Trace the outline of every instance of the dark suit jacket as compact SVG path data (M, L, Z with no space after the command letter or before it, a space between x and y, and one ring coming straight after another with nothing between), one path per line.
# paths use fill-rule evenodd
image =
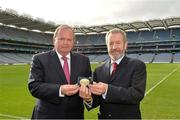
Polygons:
M145 91L146 79L146 67L144 63L139 60L135 59L132 59L125 56L120 63L117 68L117 70L114 75L115 76L110 77L110 60L101 66L97 68L96 69L94 73L94 80L98 82L99 81L106 83L108 83L108 89L107 94L105 99L102 98L102 96L94 96L93 101L93 107L100 105L100 109L99 118L106 118L110 119L117 118L115 119L126 118L130 119L133 118L137 118L135 119L141 118L140 108L140 101L143 99Z
M43 119L48 118L57 118L55 119L62 118L79 118L83 119L84 117L84 110L83 101L79 96L78 94L71 96L59 97L59 91L60 85L67 84L66 78L57 55L55 51L49 51L49 52L38 54L33 57L33 61L32 65L28 84L29 90L33 96L37 98L37 103L34 109L32 117L34 119L39 118ZM78 76L82 76L87 77L91 76L91 71L89 59L83 55L75 53L71 53L71 71L70 84L76 84L78 79Z

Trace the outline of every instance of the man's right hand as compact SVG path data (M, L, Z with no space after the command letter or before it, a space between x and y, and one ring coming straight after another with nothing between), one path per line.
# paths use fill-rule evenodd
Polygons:
M81 85L80 89L79 90L79 96L85 100L87 102L91 102L92 100L91 92L90 92L89 88L84 85Z
M75 94L78 93L79 89L79 86L77 85L61 85L61 93L64 95L70 96Z

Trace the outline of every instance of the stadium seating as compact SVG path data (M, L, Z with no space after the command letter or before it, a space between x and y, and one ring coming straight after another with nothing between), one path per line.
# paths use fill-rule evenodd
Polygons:
M176 63L180 63L180 53L176 53L174 56L174 61L172 62Z
M157 54L153 62L158 63L162 62L163 63L170 63L172 56L172 54L170 53L161 53Z
M152 53L144 53L142 54L137 58L146 63L148 63L152 62L154 54Z
M132 43L140 41L138 35L139 37L139 32L127 32L127 34L128 42Z
M25 63L31 63L32 62L31 58L32 59L33 54L27 54L13 53L0 53L0 64L10 64Z
M1 26L0 24L0 39L10 40L17 41L22 41L32 43L39 43L48 44L52 44L52 34L49 34L34 32L26 30L22 30L15 28L5 26Z
M139 34L140 37L139 38L140 41L153 41L154 39L154 31L141 31Z
M172 28L171 39L174 40L180 40L180 29L178 28L174 28L173 30Z
M105 61L110 57L106 54L102 55L98 55L90 62L103 62Z
M87 44L94 45L105 44L105 34L90 34L88 35L76 35L76 41L78 41L78 44Z
M139 59L145 62L180 62L180 28L172 28L164 30L162 29L160 30L143 31L131 32L127 32L127 36L129 45L128 46L127 56ZM28 63L32 62L31 58L33 54L46 51L53 48L52 41L53 34L50 34L19 29L2 25L0 25L0 64L4 64L9 63L7 64L22 63ZM87 35L77 34L76 37L76 41L74 51L85 54L89 57L91 62L105 62L108 58L107 50L105 42L105 33L101 33L99 34L85 34Z
M132 54L127 54L128 57L135 58L137 59L139 56L139 54L134 54L136 53Z
M158 41L170 40L170 30L156 30L155 33L154 37L156 37L154 39Z

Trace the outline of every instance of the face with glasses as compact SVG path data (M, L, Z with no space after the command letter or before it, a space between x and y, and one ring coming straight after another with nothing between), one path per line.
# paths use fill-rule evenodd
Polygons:
M63 28L65 29L60 29L57 33L57 34L54 40L54 46L55 50L57 50L62 56L66 56L72 49L74 44L74 35L72 30L68 28Z
M122 34L120 33L110 33L107 37L107 43L106 43L107 45L108 53L112 60L114 60L114 61L120 58L125 52L127 48L127 43L124 39Z

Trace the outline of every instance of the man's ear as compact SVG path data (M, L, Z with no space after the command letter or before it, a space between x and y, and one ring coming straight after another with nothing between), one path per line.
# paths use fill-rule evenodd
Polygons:
M125 42L124 48L125 50L126 51L128 47L128 42Z

